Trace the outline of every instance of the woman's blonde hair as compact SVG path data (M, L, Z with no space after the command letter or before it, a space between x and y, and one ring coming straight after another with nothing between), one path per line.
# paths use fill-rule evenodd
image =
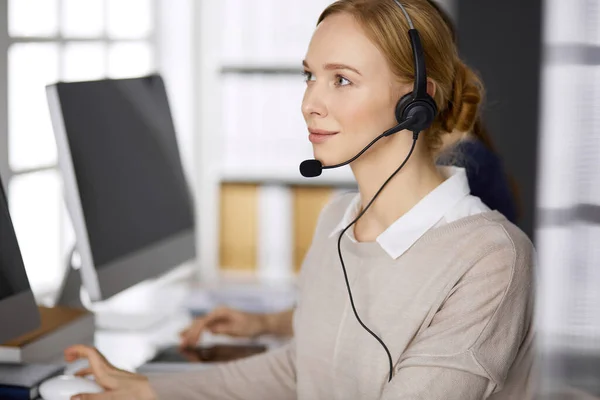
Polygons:
M479 117L479 110L484 91L482 83L476 73L472 70L459 58L453 32L442 14L427 0L401 0L420 35L424 51L427 75L436 85L434 99L438 108L438 115L429 129L422 133L430 150L434 152L442 146L441 135L454 131L465 132L471 131ZM377 46L386 59L394 75L402 82L412 82L415 78L414 61L408 34L409 26L406 18L394 0L338 0L326 8L318 19L318 24L331 15L343 13L351 15L360 25L369 39Z

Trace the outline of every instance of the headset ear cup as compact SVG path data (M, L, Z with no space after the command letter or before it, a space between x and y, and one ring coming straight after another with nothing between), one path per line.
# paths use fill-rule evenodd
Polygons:
M412 98L413 93L412 92L403 96L398 102L396 106L395 115L397 123L401 124L404 120L404 113L408 105L413 101L413 96Z
M436 117L437 111L437 107L434 100L431 97L415 100L408 104L404 110L404 113L402 117L405 120L410 118L413 121L407 129L416 132L420 132L430 127Z
M395 114L396 119L399 124L410 118L415 121L406 129L419 132L429 127L433 122L437 114L437 106L433 98L429 95L423 98L413 99L412 92L405 95L397 102Z

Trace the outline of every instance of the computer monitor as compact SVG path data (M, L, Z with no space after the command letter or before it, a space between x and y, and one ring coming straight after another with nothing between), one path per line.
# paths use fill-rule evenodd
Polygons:
M28 279L18 243L10 215L6 196L1 181L0 184L0 344L8 341L38 328L41 323L38 309Z
M81 260L80 272L82 281L91 301L104 300L142 281L159 276L195 258L195 226L192 196L183 170L174 127L164 83L158 74L138 78L59 83L47 86L47 94L64 185L66 205L73 223L76 239L76 248Z

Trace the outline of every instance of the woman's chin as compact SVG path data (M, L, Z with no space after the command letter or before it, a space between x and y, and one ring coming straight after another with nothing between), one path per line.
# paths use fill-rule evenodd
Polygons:
M326 152L315 149L313 152L313 158L319 160L322 164L323 165L331 165L330 160L331 162L331 156Z
M327 166L336 165L344 162L348 160L349 159L342 159L338 157L333 156L330 154L325 154L325 152L314 152L314 158L320 161L323 166Z

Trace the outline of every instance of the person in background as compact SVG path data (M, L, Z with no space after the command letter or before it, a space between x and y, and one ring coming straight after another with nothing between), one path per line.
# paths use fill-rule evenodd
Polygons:
M465 168L471 194L481 199L490 209L499 211L510 221L516 224L518 220L518 192L512 178L505 173L502 161L480 116L476 120L471 131L465 132L455 130L441 137L442 143L437 161L437 165L452 165ZM181 334L181 347L193 347L198 343L203 331L231 336L252 338L263 335L273 335L281 337L291 337L293 333L292 323L293 309L270 313L252 313L225 306L221 306L204 316L196 318ZM449 15L433 1L429 1L442 18L450 31L454 42L457 43L456 29ZM455 91L455 96L459 97L461 93ZM458 102L461 98L455 98L453 102Z
M360 191L333 198L321 211L311 246L303 262L298 282L299 300L293 315L293 339L276 350L197 371L146 376L124 372L111 365L95 348L78 345L65 350L66 360L88 359L91 367L80 374L92 374L107 393L80 396L84 400L157 399L202 400L264 399L459 400L529 400L534 346L533 290L534 248L528 237L498 211L491 210L478 197L471 195L465 168L438 166L435 161L449 132L471 132L480 112L482 85L475 73L461 60L447 24L427 0L339 0L327 7L319 18L304 61L306 85L302 108L315 158L325 165L334 165L350 159L383 133L397 125L396 105L403 96L413 92L415 67L409 36L409 15L420 35L427 65L427 91L439 109L432 124L418 134L405 130L385 137L349 164Z

